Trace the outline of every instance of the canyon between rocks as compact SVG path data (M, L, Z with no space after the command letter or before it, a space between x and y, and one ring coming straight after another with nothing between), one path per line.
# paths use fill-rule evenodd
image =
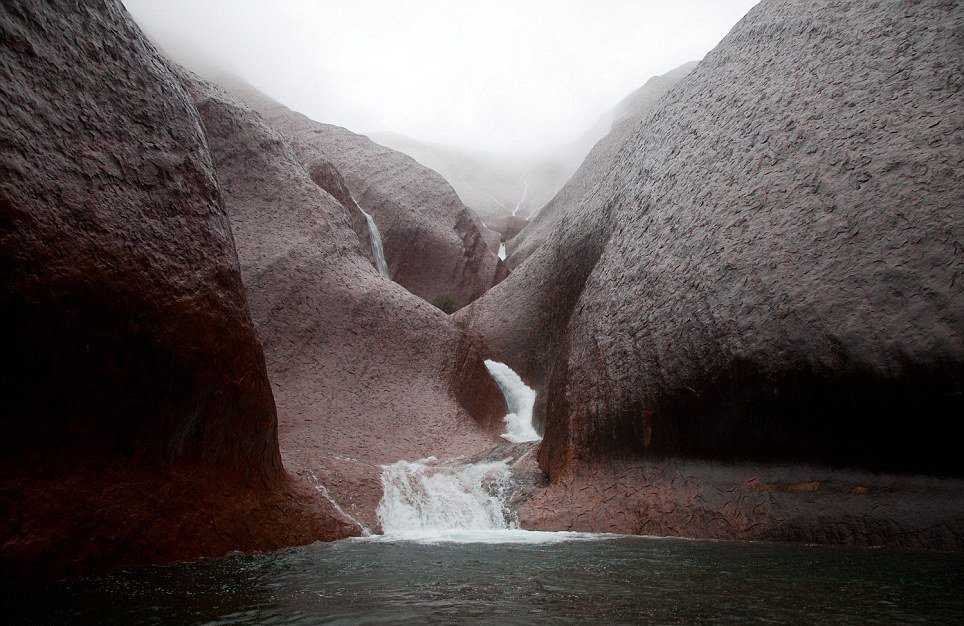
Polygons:
M559 164L532 178L534 208L469 207L475 188L501 184L508 174L474 165L481 157L392 137L382 139L420 159L288 109L230 74L199 76L167 59L115 0L75 3L11 0L0 7L0 323L3 329L0 501L0 570L7 579L62 578L243 551L263 551L378 532L385 466L435 457L441 462L511 458L514 513L523 529L963 550L964 546L964 459L955 433L964 413L964 9L959 2L762 1L703 59L652 79L613 110L581 164ZM505 442L507 402L485 361L503 362L537 393L531 418L542 442ZM475 182L458 181L447 170L478 169ZM372 260L381 242L385 268Z

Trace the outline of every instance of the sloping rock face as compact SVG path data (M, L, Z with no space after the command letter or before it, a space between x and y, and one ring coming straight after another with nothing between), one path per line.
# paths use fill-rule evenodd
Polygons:
M483 227L477 216L462 204L454 190L441 176L405 155L375 143L366 137L339 127L316 122L273 101L238 81L218 79L220 83L237 95L258 112L290 143L300 161L310 171L314 171L318 163L330 163L340 172L358 206L374 217L380 231L391 278L416 295L430 302L443 295L454 296L461 307L474 300L507 275L505 265L488 248L482 234Z
M612 229L611 209L621 181L615 173L622 149L639 131L656 102L692 70L695 64L687 64L660 77L655 77L617 106L610 115L613 125L611 132L596 144L574 176L522 231L508 241L506 263L514 268L510 277L483 298L459 313L459 317L483 335L493 358L510 364L534 388L541 389L565 331L570 315ZM538 251L538 261L521 264L524 259ZM541 243L554 234L553 244L542 247ZM535 417L541 428L542 412Z
M513 270L529 257L559 225L564 213L571 210L579 212L588 204L599 180L603 179L613 165L621 147L637 133L649 113L664 95L697 66L693 61L663 75L654 77L619 103L607 117L610 121L609 132L594 145L576 172L561 189L516 236L511 238L507 246L508 256L505 263Z
M494 446L506 408L502 395L483 365L480 344L465 334L441 311L379 274L361 249L346 208L316 183L318 176L301 162L286 140L256 113L220 89L195 79L189 84L202 119L234 230L249 305L263 346L277 404L281 447L288 470L314 484L323 497L331 498L360 529L378 529L374 511L381 496L379 465L431 456L446 458L471 455Z
M6 576L69 575L114 567L218 554L237 549L266 549L344 535L352 529L314 516L303 492L287 482L279 456L275 408L262 354L245 302L232 234L196 111L169 66L145 40L119 3L12 2L0 7L0 84L4 113L0 120L0 313L4 349L0 386L5 405L0 415L0 512L0 570Z
M581 464L555 481L548 489L534 489L518 511L520 525L528 529L670 536L726 540L783 541L817 544L837 544L956 551L964 550L964 479L943 477L894 475L793 464L725 464L694 460L657 460L621 459Z
M620 157L617 193L611 196L611 235L580 296L547 387L547 431L540 461L552 473L581 455L676 454L714 458L786 459L904 471L961 472L962 458L946 435L954 417L964 414L961 391L964 356L964 289L960 241L964 238L961 87L964 10L958 3L818 3L812 6L771 0L756 7L677 89L670 92Z
M962 9L958 3L764 2L757 6L692 73L662 99L613 159L613 171L594 183L582 211L565 212L558 227L526 263L462 316L483 332L494 353L544 386L536 408L547 418L539 464L556 482L583 464L618 458L682 456L733 461L792 461L893 470L960 473L962 460L947 435L954 416L961 415L964 307L960 245L964 232L961 141ZM529 325L510 321L520 315Z

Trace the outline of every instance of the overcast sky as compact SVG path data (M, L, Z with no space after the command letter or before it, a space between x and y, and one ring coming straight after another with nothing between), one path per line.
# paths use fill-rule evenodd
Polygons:
M389 131L424 140L478 148L536 154L568 142L590 127L598 117L651 77L706 54L758 0L517 0L468 2L461 0L299 0L123 0L139 24L163 47L191 67L201 58L236 74L279 101L319 121L336 124L360 132Z

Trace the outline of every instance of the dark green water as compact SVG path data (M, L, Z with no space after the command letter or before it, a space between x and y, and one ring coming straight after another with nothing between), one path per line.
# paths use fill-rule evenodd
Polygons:
M678 623L964 624L964 559L959 555L884 550L712 542L619 537L602 540L541 544L422 544L355 541L321 544L264 555L240 556L143 570L53 586L1 588L6 623L45 624L354 624L487 623L491 624Z

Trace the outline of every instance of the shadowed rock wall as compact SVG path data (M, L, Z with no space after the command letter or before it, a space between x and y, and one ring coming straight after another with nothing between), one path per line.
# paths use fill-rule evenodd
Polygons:
M197 113L173 72L116 2L66 3L6 1L0 11L0 90L4 112L0 119L0 309L4 356L0 369L0 430L0 511L3 517L0 564L18 575L69 575L90 570L307 542L339 531L308 519L302 494L287 482L279 455L275 409L262 355L246 305L231 231Z
M555 477L573 463L601 458L676 455L732 460L794 460L894 470L959 473L963 468L949 433L961 413L964 312L961 243L964 237L961 97L961 5L947 2L824 2L805 5L773 0L760 3L690 74L666 94L615 153L611 168L588 188L582 206L565 212L543 245L503 283L459 315L484 335L491 351L542 387L536 409L546 420L546 436L540 451L541 466Z

